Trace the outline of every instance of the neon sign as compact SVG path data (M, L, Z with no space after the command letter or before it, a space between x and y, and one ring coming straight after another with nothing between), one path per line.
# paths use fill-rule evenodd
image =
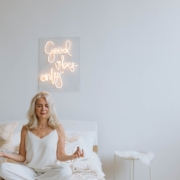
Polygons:
M73 57L72 56L70 52L71 47L71 43L68 39L68 41L66 41L64 47L54 47L54 43L51 41L46 42L45 46L44 47L44 51L48 56L48 63L54 65L54 67L51 67L49 71L40 75L40 81L43 82L50 81L52 85L53 85L57 88L62 88L63 86L62 74L67 73L65 72L73 73L78 65L73 62L66 62L65 59L65 55L68 55L69 57ZM60 59L55 61L56 57L59 53L60 55Z

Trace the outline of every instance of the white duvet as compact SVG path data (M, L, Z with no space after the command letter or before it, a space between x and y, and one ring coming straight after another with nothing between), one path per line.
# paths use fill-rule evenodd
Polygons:
M104 178L105 174L102 171L102 165L100 160L98 156L94 151L93 153L93 157L91 159L85 160L76 160L73 162L68 162L71 168L73 173L71 179L72 180L105 180Z

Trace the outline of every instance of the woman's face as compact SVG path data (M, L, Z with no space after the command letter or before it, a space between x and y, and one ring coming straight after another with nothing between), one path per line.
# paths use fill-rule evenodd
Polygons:
M47 102L45 98L40 98L36 100L35 107L35 112L38 118L38 119L43 120L47 120L49 116L49 107Z

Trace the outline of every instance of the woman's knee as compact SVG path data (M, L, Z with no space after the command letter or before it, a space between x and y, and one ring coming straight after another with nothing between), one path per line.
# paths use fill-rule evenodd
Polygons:
M64 165L63 170L68 178L69 177L72 175L72 171L69 165Z
M0 176L3 176L6 172L8 169L8 163L1 163L0 166Z
M60 164L62 165L57 165L52 169L59 169L60 170L59 173L60 174L64 176L69 177L72 175L72 171L69 165L65 164Z

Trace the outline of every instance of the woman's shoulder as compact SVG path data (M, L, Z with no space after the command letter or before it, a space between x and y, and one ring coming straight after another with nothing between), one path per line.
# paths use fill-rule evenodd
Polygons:
M64 128L62 124L60 123L58 123L56 129L58 133L64 133Z
M21 128L21 133L24 134L26 134L28 130L27 125L23 125L22 130Z

